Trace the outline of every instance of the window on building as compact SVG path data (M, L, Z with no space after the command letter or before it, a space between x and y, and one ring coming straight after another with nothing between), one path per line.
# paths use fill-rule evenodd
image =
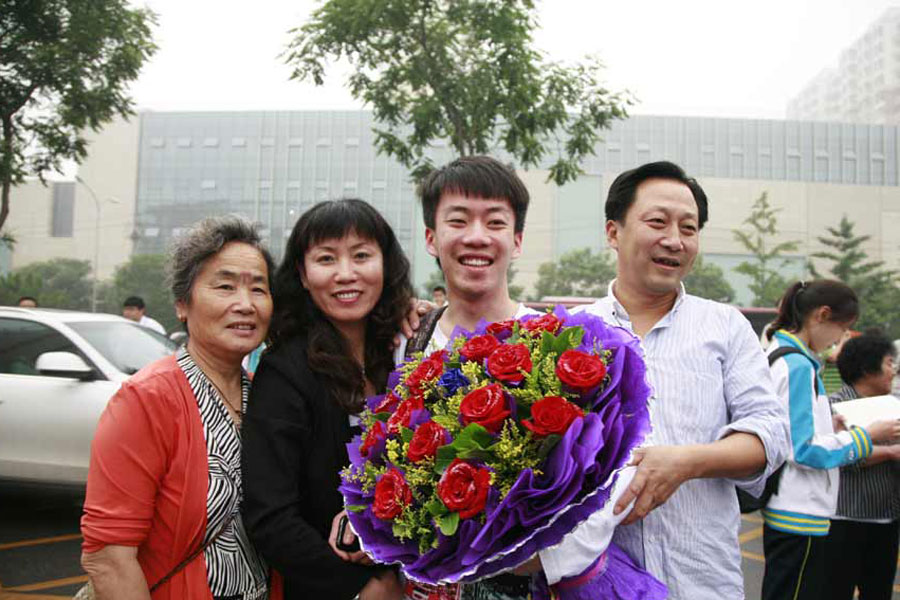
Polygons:
M73 237L75 184L67 182L65 183L55 183L53 186L53 201L51 223L51 237Z

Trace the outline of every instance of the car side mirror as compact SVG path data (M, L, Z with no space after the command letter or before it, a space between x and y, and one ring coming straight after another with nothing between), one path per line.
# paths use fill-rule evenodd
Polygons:
M94 369L87 365L83 359L75 353L69 352L47 352L38 356L34 366L41 375L74 378L82 380L88 380L93 378L95 374Z

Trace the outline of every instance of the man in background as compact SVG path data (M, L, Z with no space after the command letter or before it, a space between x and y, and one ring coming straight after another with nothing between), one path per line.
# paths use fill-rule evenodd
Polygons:
M432 293L432 301L438 308L447 304L447 294L446 289L443 285L438 285L433 288Z
M38 306L37 300L33 297L29 296L23 296L18 300L17 305L18 307L37 308Z
M146 310L145 304L142 298L137 296L130 296L123 303L122 315L126 318L155 331L162 335L166 335L165 329L159 322L151 318L145 314Z

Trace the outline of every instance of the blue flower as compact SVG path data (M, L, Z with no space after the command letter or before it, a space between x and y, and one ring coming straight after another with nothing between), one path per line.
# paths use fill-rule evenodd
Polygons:
M438 384L447 390L448 395L454 395L459 388L469 385L470 381L465 377L459 369L453 369L444 373L439 380Z

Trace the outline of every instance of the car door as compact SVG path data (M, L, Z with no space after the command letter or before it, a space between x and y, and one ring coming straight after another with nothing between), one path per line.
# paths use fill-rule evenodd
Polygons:
M41 375L35 368L36 358L46 352L73 352L87 361L83 353L61 332L45 324L23 318L1 317L0 322L0 478L48 483L82 484L86 481L91 439L99 417L109 399L119 386L117 382L108 381L98 372L99 380L83 381L73 378Z

